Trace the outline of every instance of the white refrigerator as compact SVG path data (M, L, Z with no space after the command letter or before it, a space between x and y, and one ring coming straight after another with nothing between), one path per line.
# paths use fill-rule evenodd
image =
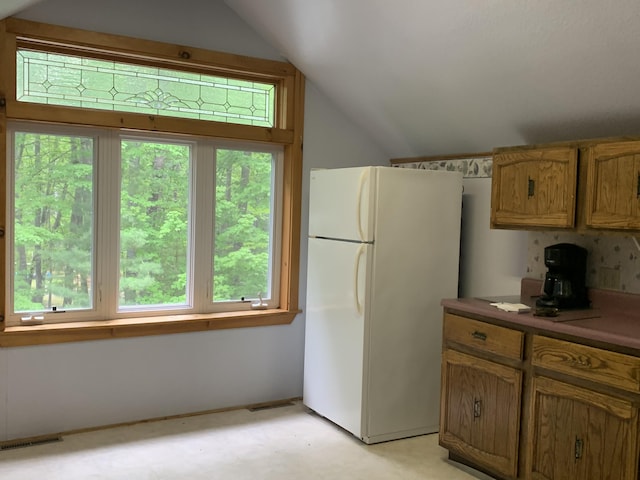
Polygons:
M442 324L441 298L457 298L462 194L462 175L457 172L416 170L390 167L358 167L312 171L310 175L310 200L303 403L312 410L325 417L367 443L374 443L438 431Z

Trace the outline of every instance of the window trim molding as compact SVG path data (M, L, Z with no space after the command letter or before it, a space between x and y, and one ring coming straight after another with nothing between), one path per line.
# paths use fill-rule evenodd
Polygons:
M202 314L175 315L94 321L62 323L27 326L18 326L6 327L0 335L0 348L50 344L144 336L173 334L214 330L290 324L300 310L291 311L280 309L234 312Z
M213 51L33 22L14 18L0 20L0 64L6 66L0 74L0 185L6 193L7 143L7 120L24 120L179 133L282 144L284 149L280 278L280 308L254 311L158 316L25 326L6 326L4 320L6 312L5 288L0 288L0 347L9 347L190 332L234 328L290 324L299 312L298 301L302 180L302 156L304 101L304 76L292 64ZM194 71L215 72L244 78L274 81L277 85L275 127L271 128L123 112L91 110L39 104L16 102L16 49L27 44L38 45L54 51L67 51L72 46L76 54L83 52L148 65L168 65ZM0 275L6 279L6 239L4 233L7 217L7 197L0 194Z
M37 120L55 123L79 124L117 128L136 129L194 135L211 136L214 130L216 137L286 144L292 144L297 131L294 110L297 103L295 80L301 73L289 63L255 58L163 43L33 22L10 17L4 20L3 45L3 88L0 92L6 100L6 116L14 120ZM276 83L276 109L274 117L275 127L264 127L116 111L83 109L35 103L17 102L16 97L16 63L15 54L18 48L30 46L49 51L79 55L94 55L98 58L110 60L120 60L147 66L179 67L184 70L200 73L229 75L246 80L269 81Z

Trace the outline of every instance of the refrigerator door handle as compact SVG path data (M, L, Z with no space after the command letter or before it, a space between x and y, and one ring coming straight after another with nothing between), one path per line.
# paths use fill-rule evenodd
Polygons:
M365 244L361 244L358 249L355 257L354 270L354 298L356 311L360 315L362 314L363 306L360 302L358 290L359 282L359 269L360 259L363 253L365 248Z
M361 211L362 197L364 184L367 178L369 172L369 168L362 171L360 176L359 181L357 196L357 201L356 212L357 218L356 218L359 236L361 241L365 241L365 236L362 228L361 215Z

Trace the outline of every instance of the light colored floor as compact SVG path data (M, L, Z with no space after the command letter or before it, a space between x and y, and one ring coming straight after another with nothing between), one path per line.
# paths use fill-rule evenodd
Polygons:
M225 479L239 480L336 479L469 480L490 478L446 460L446 451L437 445L437 435L428 435L367 446L338 427L308 411L301 403L253 412L247 409L153 422L65 436L61 442L0 451L0 480L113 479L139 480L154 479Z

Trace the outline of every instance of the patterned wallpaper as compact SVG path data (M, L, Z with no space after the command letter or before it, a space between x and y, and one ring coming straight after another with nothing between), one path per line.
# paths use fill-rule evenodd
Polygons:
M636 237L628 235L610 234L589 235L551 231L547 232L531 231L528 236L528 253L526 261L526 275L531 278L543 279L547 269L544 264L544 247L558 243L573 243L588 249L586 282L589 287L617 290L640 295L640 234ZM402 168L413 168L435 170L455 170L463 172L465 178L492 177L492 157L485 158L464 158L452 160L416 162L393 165Z
M544 247L558 243L573 243L588 249L586 285L590 287L603 288L622 291L629 293L640 294L640 246L632 236L612 235L603 234L596 236L571 233L549 232L530 232L528 245L527 276L532 278L543 279L546 271L544 263Z
M438 161L428 161L396 164L395 167L431 170L436 170L459 171L463 173L464 178L490 178L492 175L492 156L479 158L466 158Z

